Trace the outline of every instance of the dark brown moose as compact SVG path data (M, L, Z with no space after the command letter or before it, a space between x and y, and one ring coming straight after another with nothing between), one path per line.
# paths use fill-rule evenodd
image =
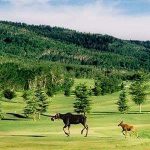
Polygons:
M86 133L85 137L87 137L88 133L88 124L87 126L86 121L87 117L85 115L79 114L66 113L66 114L57 113L55 116L51 116L51 120L53 121L57 119L62 119L64 123L64 125L63 129L64 133L68 136L70 135L70 129L69 131L71 124L82 124L84 128L81 130L81 134L83 134L83 132L86 128ZM65 130L65 127L66 129L68 126L68 134Z

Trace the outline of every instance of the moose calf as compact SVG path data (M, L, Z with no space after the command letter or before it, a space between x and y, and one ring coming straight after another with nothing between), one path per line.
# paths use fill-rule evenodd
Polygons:
M128 132L130 132L130 137L132 133L136 134L136 137L138 137L138 134L134 126L122 123L124 122L122 121L117 125L122 127L122 132L126 139L127 133Z

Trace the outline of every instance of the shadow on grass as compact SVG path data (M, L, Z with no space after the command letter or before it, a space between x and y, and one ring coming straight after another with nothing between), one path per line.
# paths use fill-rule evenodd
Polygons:
M6 120L11 121L19 121L19 119L6 118L2 118L1 120L5 120L8 121Z
M150 114L150 111L142 111L141 113L138 111L134 111L126 113L129 114Z
M123 114L123 113L117 112L106 112L108 111L103 112L97 111L98 112L93 112L90 114L95 115L114 115L112 114L116 115L119 114L117 115ZM140 111L133 111L131 112L125 113L126 114L150 114L150 111L144 111L140 113L138 112Z
M114 115L119 114L121 113L118 112L93 112L90 114L95 115L109 115L116 114Z
M19 137L34 137L41 138L39 137L43 138L41 137L47 137L43 135L12 135L10 136Z
M3 118L0 120L5 121L28 121L30 119L22 119L10 118Z
M26 118L26 117L20 114L14 113L8 113L6 114L13 115L14 117L21 118Z

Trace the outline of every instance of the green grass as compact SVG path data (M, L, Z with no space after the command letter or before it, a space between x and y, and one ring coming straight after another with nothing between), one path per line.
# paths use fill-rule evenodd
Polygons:
M35 122L29 119L25 119L17 118L9 114L4 116L8 119L13 119L11 120L0 120L0 150L49 150L47 149L54 150L135 150L149 150L150 144L150 121L148 111L150 111L150 96L148 97L148 101L143 105L142 109L144 113L140 114L138 112L138 107L131 101L129 101L130 107L130 112L127 114L122 114L118 113L116 103L119 93L113 93L115 94L96 97L94 96L90 98L92 101L92 109L91 114L88 115L89 134L87 138L80 134L82 127L81 125L72 125L70 131L71 129L71 137L66 137L63 132L62 128L64 123L60 120L53 122L48 117L42 116L41 120ZM64 113L67 112L73 112L73 103L75 99L74 96L68 97L64 97L61 93L52 98L47 114L51 114L52 115L58 112ZM15 113L21 113L24 106L23 100L20 93L18 96L13 102L2 102L4 112ZM136 126L138 130L139 136L138 140L135 136L129 137L129 136L125 139L121 133L121 129L116 125L122 120L128 123ZM93 84L93 80L79 79L75 81L76 85L81 82L87 82L87 85L91 86ZM12 120L16 118L18 120Z

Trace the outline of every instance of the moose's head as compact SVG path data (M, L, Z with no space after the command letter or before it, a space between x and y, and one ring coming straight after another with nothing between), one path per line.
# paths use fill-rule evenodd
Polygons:
M53 121L57 119L60 119L60 113L58 113L54 116L49 116L51 117L51 121Z

